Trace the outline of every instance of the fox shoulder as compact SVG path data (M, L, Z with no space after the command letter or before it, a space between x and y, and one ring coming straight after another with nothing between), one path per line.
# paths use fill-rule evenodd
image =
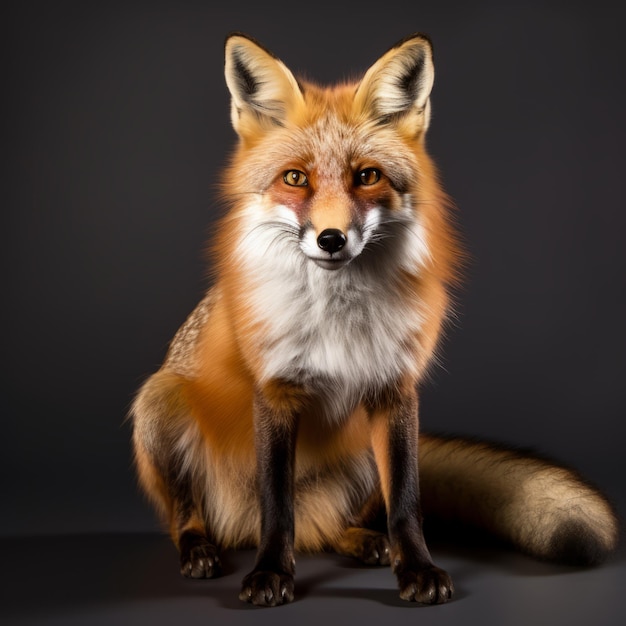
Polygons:
M170 343L169 349L164 362L164 367L182 376L189 376L195 373L197 362L196 350L202 331L205 327L219 297L217 288L213 287L206 294L176 333Z

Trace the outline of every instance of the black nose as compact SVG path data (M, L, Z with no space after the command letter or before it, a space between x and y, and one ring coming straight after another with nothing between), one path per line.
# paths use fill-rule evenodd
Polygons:
M340 229L324 229L317 238L317 243L319 247L326 252L331 253L331 254L339 251L345 246L347 239L345 234Z

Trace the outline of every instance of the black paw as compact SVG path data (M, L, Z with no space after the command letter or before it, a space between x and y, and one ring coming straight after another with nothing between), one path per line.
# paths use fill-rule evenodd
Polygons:
M259 606L266 606L271 607L292 602L294 598L294 577L290 574L282 573L278 573L271 571L254 571L245 577L242 583L242 590L239 596L240 600Z
M440 604L446 602L451 599L454 592L454 588L450 576L443 570L435 566L431 566L426 568L414 571L407 570L399 573L397 571L397 576L400 588L400 597L405 600L415 602L422 604Z
M181 572L185 577L198 579L201 578L215 578L221 576L221 564L217 548L205 540L192 545L181 551Z
M385 566L390 564L390 547L388 539L385 534L372 531L363 534L361 551L359 558L362 562L368 565L378 565Z

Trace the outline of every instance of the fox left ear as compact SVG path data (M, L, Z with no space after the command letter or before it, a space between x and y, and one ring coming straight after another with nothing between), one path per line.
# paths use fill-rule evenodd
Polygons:
M365 74L356 91L355 100L357 105L381 122L401 120L410 123L412 130L416 133L427 130L430 118L430 103L429 98L434 80L434 71L432 46L428 37L422 34L414 34L402 40L381 57Z
M294 76L283 63L250 37L236 32L225 41L225 77L231 96L231 121L236 132L244 138L263 128L283 125L289 113L303 101L302 93Z

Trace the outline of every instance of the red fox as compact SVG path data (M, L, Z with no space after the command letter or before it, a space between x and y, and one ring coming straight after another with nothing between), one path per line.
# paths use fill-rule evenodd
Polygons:
M182 575L207 579L221 574L220 549L256 546L255 568L242 580L241 600L269 607L294 600L295 551L333 550L370 564L391 565L403 599L429 604L446 602L453 594L452 578L433 563L422 532L423 512L480 526L538 558L584 564L600 562L617 544L618 525L611 504L574 472L537 458L481 442L418 434L418 390L431 363L459 271L461 254L450 219L450 205L425 146L434 73L431 42L422 34L409 35L378 59L357 82L325 88L297 79L281 61L248 36L236 33L225 44L225 76L232 100L231 120L240 142L223 178L223 195L229 209L216 230L213 249L214 284L172 340L164 365L141 388L132 407L134 451L140 483L163 515L179 552ZM382 531L372 526L382 511L386 523Z

